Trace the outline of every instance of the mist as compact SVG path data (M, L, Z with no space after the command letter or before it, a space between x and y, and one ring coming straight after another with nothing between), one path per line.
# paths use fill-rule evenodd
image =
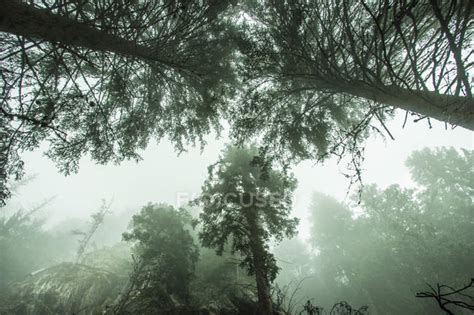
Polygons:
M0 1L0 68L2 99L0 110L0 314L90 314L263 315L472 314L474 310L474 109L472 84L474 76L472 6L469 1L314 1L147 1L14 1Z
M170 141L150 145L147 149L140 153L142 161L126 161L118 165L98 165L85 156L80 163L80 172L66 176L58 172L53 162L43 155L41 150L25 154L26 173L33 179L25 186L21 187L9 203L26 209L46 200L50 200L41 212L47 221L45 226L52 226L64 220L75 218L86 220L94 213L103 200L112 203L113 213L134 212L147 202L164 202L177 207L183 206L199 195L201 186L207 175L207 167L215 162L229 139L224 135L218 139L214 136L209 136L205 148L189 147L186 152L178 154ZM443 123L434 123L432 130L424 123L409 123L404 129L399 128L403 123L403 113L388 123L396 140L374 135L365 144L365 160L363 166L363 184L376 184L381 187L397 184L412 188L414 184L404 162L411 152L425 148L448 147L472 149L474 144L474 135L469 131L459 128L445 130ZM343 175L347 170L347 165L335 157L322 163L307 161L296 164L292 169L298 181L298 185L293 202L293 214L300 218L299 235L303 240L307 235L309 226L305 222L313 191L317 191L330 195L343 202L360 186L350 187L350 181Z

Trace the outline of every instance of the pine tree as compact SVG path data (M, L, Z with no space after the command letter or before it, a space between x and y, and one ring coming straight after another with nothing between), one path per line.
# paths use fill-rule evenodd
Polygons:
M246 148L228 147L218 162L209 167L209 176L203 186L201 195L195 202L204 208L200 218L203 226L199 236L204 247L215 248L218 254L222 254L226 245L230 246L232 253L238 253L244 258L241 265L246 268L250 275L255 275L257 289L260 314L272 314L272 303L270 293L270 285L277 275L278 270L274 256L270 251L269 244L270 239L280 240L284 237L294 235L298 220L288 216L291 209L292 193L297 185L294 178L285 172L272 167L271 163L258 155L258 151L255 147Z

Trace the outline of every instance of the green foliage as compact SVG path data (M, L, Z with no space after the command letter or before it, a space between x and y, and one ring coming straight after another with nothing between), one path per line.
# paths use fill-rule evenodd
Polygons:
M291 175L273 168L259 159L259 152L255 147L245 148L231 147L227 147L219 161L209 167L209 175L202 188L202 194L195 202L203 207L200 217L202 225L202 231L198 234L204 247L215 248L218 254L222 254L226 245L229 244L231 253L238 253L243 256L242 266L246 268L250 274L254 274L254 259L256 254L264 256L265 266L265 273L269 280L273 282L278 270L273 255L269 252L268 241L272 238L281 241L284 236L293 236L298 221L294 218L289 218L293 192L296 186L296 181ZM252 247L252 241L257 241L263 245L261 249L265 252L256 253Z
M455 208L457 215L470 215L469 209L472 204L472 197L474 194L474 151L463 149L459 152L452 148L438 148L433 150L426 148L420 151L415 151L406 162L412 174L414 181L423 187L419 197L427 204L432 202L437 204L439 209L444 207L447 215L451 214L449 209ZM460 211L461 206L463 210Z
M2 45L2 90L0 154L2 155L0 185L7 176L22 175L23 164L19 158L22 151L36 149L44 141L50 145L47 154L64 174L78 171L78 160L87 153L98 163L113 162L117 163L125 159L140 159L139 152L153 139L169 138L180 152L186 143L204 145L204 135L221 129L219 118L226 103L233 95L235 78L232 64L234 28L229 21L228 7L231 1L194 1L182 5L175 1L141 1L127 0L123 2L68 2L58 7L55 1L43 1L33 4L69 19L74 23L84 23L95 28L103 36L115 36L147 51L150 58L143 57L135 49L126 54L114 51L113 46L101 50L93 50L4 33L0 34ZM98 34L97 42L106 42ZM7 187L0 187L3 194Z
M240 21L241 36L236 43L242 55L242 64L239 73L244 89L241 101L233 104L230 111L233 138L242 143L259 139L263 145L285 161L307 159L321 161L332 155L347 162L350 176L360 182L360 164L363 159L363 143L372 132L392 137L384 122L394 116L394 108L401 108L418 117L414 121L423 120L431 125L429 117L460 125L466 120L472 120L472 88L466 75L473 65L469 60L469 45L464 34L472 34L468 16L460 12L472 12L466 1L429 2L411 1L401 3L394 1L320 0L316 1L298 0L285 1L271 0L246 0L242 5L248 18ZM451 66L439 67L441 60ZM457 76L448 75L450 71L458 72ZM453 62L454 50L459 54ZM448 96L454 96L452 101L446 101Z
M205 144L205 134L221 132L223 119L230 121L232 138L240 143L259 140L265 149L285 161L307 159L322 160L330 156L349 157L354 177L360 180L359 165L363 158L361 144L371 132L390 133L384 123L398 107L420 116L416 121L430 117L472 129L472 93L467 74L473 69L473 62L468 62L471 27L468 1L423 3L414 1L400 4L393 1L320 0L313 3L305 0L279 1L271 0L221 1L137 1L133 0L96 2L71 1L58 5L56 0L31 2L31 9L44 9L72 24L92 29L93 38L74 39L84 34L73 33L61 41L20 33L6 21L0 38L2 45L2 105L0 109L0 202L9 196L6 179L23 175L22 151L38 148L43 141L49 144L47 154L64 174L78 171L78 160L87 153L98 163L120 162L126 159L140 160L140 153L151 140L171 139L179 152L185 150L185 144ZM83 43L96 42L93 49ZM125 44L118 47L110 38Z
M189 286L195 270L195 264L198 258L198 249L186 227L190 222L190 215L183 209L175 210L172 206L161 204L149 204L141 209L139 214L133 216L130 231L123 234L124 240L132 242L135 246L134 250L140 261L139 285L144 285L144 289L151 292L164 289L169 294L173 294L185 300L189 298Z
M340 36L341 31L336 24L336 18L330 20L332 10L328 1L319 1L311 5L305 1L245 1L246 5L245 9L251 20L242 22L242 39L237 44L242 52L243 64L239 73L246 87L245 94L242 101L233 108L231 117L234 127L233 137L245 142L254 137L261 137L264 144L286 158L321 160L333 154L356 154L359 144L368 134L366 127L370 125L375 112L380 110L371 107L367 101L344 94L335 86L348 84L342 73L337 74L338 59L343 59L335 51L327 55L319 50L326 48L330 41L319 43L320 38Z
M415 299L415 293L424 289L426 283L449 283L458 286L464 284L474 262L474 217L472 201L473 186L472 151L459 152L453 149L442 148L434 150L426 149L414 152L407 161L414 180L419 185L419 189L406 189L394 184L382 190L373 185L365 187L362 195L361 208L356 214L346 206L327 196L315 194L312 208L311 244L319 253L314 259L318 270L317 275L321 286L312 285L316 298L321 292L326 302L330 297L324 297L324 291L330 290L333 299L343 298L358 303L369 303L376 312L395 314L415 314L435 312L434 304L422 303Z

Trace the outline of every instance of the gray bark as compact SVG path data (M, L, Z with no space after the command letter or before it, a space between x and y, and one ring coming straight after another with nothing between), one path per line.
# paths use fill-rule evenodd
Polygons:
M36 38L59 43L87 48L97 51L116 53L122 55L159 63L178 70L185 70L181 66L161 57L158 49L142 46L136 43L97 29L89 25L52 13L45 9L37 9L18 0L0 0L0 31L30 38ZM388 86L369 84L362 82L346 82L339 84L330 83L316 80L316 89L324 89L359 97L388 105L469 129L474 131L474 102L472 96L460 96L446 95L435 92L411 90L395 86Z
M366 85L362 83L354 83L340 90L351 95L360 97L412 112L452 124L463 127L470 130L474 130L474 102L471 96L461 96L445 95L430 91L422 91L410 90L394 86L381 86Z
M248 208L246 214L250 235L249 234L250 244L252 254L257 288L258 306L259 314L264 315L273 315L273 308L270 293L270 285L268 282L267 272L265 264L265 250L259 231L258 210L253 208Z
M87 23L81 22L56 14L51 13L46 9L39 9L18 0L0 0L0 31L32 39L36 38L55 43L58 43L86 48L100 52L110 52L125 56L138 58L153 62L157 62L170 67L179 69L180 66L160 57L158 49L142 46L133 41L127 40L120 37L95 28Z
M474 130L474 99L470 96L458 96L443 94L434 91L418 90L412 90L396 86L388 86L380 84L368 83L361 81L338 81L331 78L322 78L312 75L288 74L286 76L292 79L298 79L305 84L307 89L312 89L318 91L327 91L335 93L344 93L353 96L358 97L404 110L451 124L465 128L469 130Z

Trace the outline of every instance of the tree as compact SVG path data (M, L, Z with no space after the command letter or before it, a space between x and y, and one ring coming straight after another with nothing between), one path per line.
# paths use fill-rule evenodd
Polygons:
M435 300L439 306L446 314L452 315L455 313L449 308L454 307L474 311L474 296L472 296L474 285L474 279L471 279L469 283L459 288L454 288L448 285L443 285L437 284L436 289L432 286L428 285L432 291L421 292L417 293L415 297L422 298L431 298Z
M60 170L66 174L77 171L79 158L88 152L98 163L119 162L125 159L139 159L138 150L143 149L152 138L159 140L167 136L181 151L185 143L204 143L203 136L213 130L220 132L219 116L228 96L232 95L234 77L231 63L232 51L231 47L232 27L225 16L229 1L137 1L133 0L117 1L108 0L98 1L2 1L0 3L1 76L0 131L0 203L8 196L6 181L9 176L21 177L23 166L20 156L22 151L36 149L44 140L50 144L47 155L56 162Z
M241 265L246 268L250 275L255 275L257 289L260 314L272 314L272 305L270 293L270 283L275 279L278 270L275 259L270 251L268 242L272 237L279 241L285 236L292 236L295 232L298 219L288 217L291 207L292 193L296 186L295 178L285 172L272 167L271 162L259 157L256 147L242 148L228 146L219 161L209 167L208 178L203 185L201 195L195 202L203 207L203 211L200 217L202 228L199 236L204 247L215 248L218 254L222 254L225 246L229 244L232 253L238 253L244 257Z
M354 152L356 159L360 152L356 144L364 139L370 131L390 134L383 121L393 115L394 109L401 109L414 116L415 121L435 119L474 130L474 105L469 74L473 69L471 42L473 33L472 16L472 1L412 1L304 0L279 1L275 0L248 0L246 10L249 22L243 24L245 40L241 41L240 48L245 57L245 65L241 73L243 82L247 85L244 101L235 105L233 120L236 129L234 135L243 141L254 136L262 137L269 147L278 148L300 158L322 159L332 154L345 155Z
M198 249L185 225L191 222L189 215L184 209L175 210L172 206L161 204L149 204L144 206L139 214L133 216L130 231L123 234L123 239L134 243L137 262L136 272L132 277L134 281L132 285L134 290L138 290L142 300L150 299L151 304L146 307L166 307L170 295L175 295L185 301L189 300L189 286L194 274L195 265L198 258Z
M356 179L360 180L359 164L363 157L362 143L372 131L392 135L384 123L398 107L415 116L415 121L437 119L453 125L474 130L474 105L469 77L474 67L470 45L473 33L471 1L410 0L406 1L307 0L246 0L239 11L228 9L236 0L184 1L180 0L68 1L51 0L26 3L18 0L2 0L0 16L2 75L2 100L0 110L0 202L9 196L6 181L9 176L21 177L23 166L20 156L22 151L36 149L43 140L50 143L48 154L65 174L77 171L79 158L88 152L98 163L140 158L138 152L153 138L158 140L167 137L182 151L185 144L205 143L203 136L213 131L220 132L222 119L230 120L232 137L242 143L259 139L268 152L287 160L311 159L322 160L329 156L348 157Z
M419 185L417 189L408 189L393 185L385 189L380 189L373 185L365 187L362 195L360 208L357 215L346 206L327 196L315 195L315 202L312 207L312 218L311 243L318 251L317 264L325 291L329 287L334 288L333 292L358 303L365 300L376 313L410 314L431 313L436 312L432 305L418 303L415 298L415 294L425 287L425 283L448 283L455 287L465 286L466 276L470 271L473 258L474 220L472 209L473 179L473 152L465 150L457 151L451 148L441 148L433 150L427 149L413 152L407 161L414 181Z
M78 241L78 245L75 262L77 266L77 264L82 263L83 260L89 245L94 235L97 231L100 226L104 223L104 218L109 212L111 204L107 205L104 200L99 210L91 215L91 221L89 226L87 230L85 231L78 229L73 230L72 232L74 235L78 235L81 237Z

